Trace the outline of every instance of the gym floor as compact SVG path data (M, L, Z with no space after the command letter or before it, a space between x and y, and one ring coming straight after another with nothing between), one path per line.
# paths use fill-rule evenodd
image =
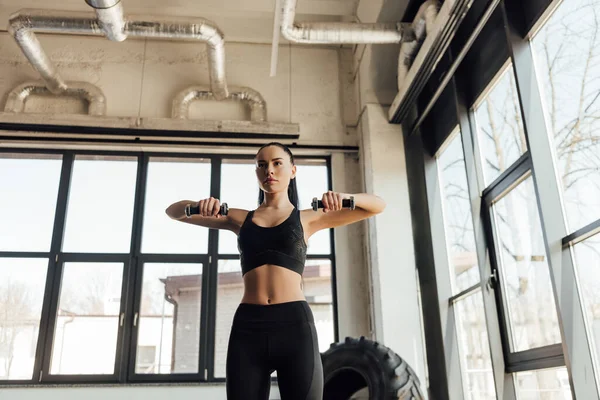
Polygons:
M236 208L255 209L258 194L253 157L260 145L273 140L289 145L297 159L300 208L310 208L312 199L326 191L376 194L388 203L384 213L357 224L320 232L309 239L303 291L313 313L330 393L347 385L352 399L411 397L438 400L510 400L600 399L600 38L600 0L328 0L183 1L105 0L54 2L3 0L0 9L0 153L0 400L107 398L123 400L185 398L225 399L225 359L233 315L244 291L236 238L232 233L177 223L165 216L164 209L176 199L216 197ZM359 348L371 364L361 367L347 356L344 367L333 349L345 349ZM117 19L120 11L127 22L122 30L97 21ZM269 399L280 399L275 371ZM391 374L379 381L360 368ZM334 40L316 40L337 28Z

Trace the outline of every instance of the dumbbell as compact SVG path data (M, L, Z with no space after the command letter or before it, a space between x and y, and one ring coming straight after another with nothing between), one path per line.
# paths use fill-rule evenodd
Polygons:
M344 208L348 208L352 210L356 209L355 208L355 201L353 196L352 196L348 199L343 199L342 202L342 207ZM315 197L312 201L312 208L315 212L316 211L320 208L324 208L323 205L322 201Z
M196 215L201 213L200 212L199 205L193 206L191 204L187 204L185 208L185 214L188 218L196 214ZM222 203L220 207L220 215L226 216L228 213L228 208L229 210L227 203Z

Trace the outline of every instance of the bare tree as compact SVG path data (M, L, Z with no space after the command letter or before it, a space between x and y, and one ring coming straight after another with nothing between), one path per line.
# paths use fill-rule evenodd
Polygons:
M29 289L25 283L13 280L10 276L2 284L0 288L0 318L2 318L0 322L0 355L3 359L5 377L10 377L14 358L15 342L20 333L27 329L32 325L37 325L38 323L29 293Z

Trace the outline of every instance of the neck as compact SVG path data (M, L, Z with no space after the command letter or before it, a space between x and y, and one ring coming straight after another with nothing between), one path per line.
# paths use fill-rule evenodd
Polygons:
M289 199L287 192L265 193L265 197L261 206L262 207L280 209L284 209L293 206Z

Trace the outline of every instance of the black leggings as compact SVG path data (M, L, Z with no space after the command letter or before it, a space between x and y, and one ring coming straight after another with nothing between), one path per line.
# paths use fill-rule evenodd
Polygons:
M228 400L265 400L269 398L271 373L276 370L279 389L282 400L322 400L323 384L323 372L313 315L307 302L303 300L267 305L241 303L236 310L229 339L226 364L226 387Z

